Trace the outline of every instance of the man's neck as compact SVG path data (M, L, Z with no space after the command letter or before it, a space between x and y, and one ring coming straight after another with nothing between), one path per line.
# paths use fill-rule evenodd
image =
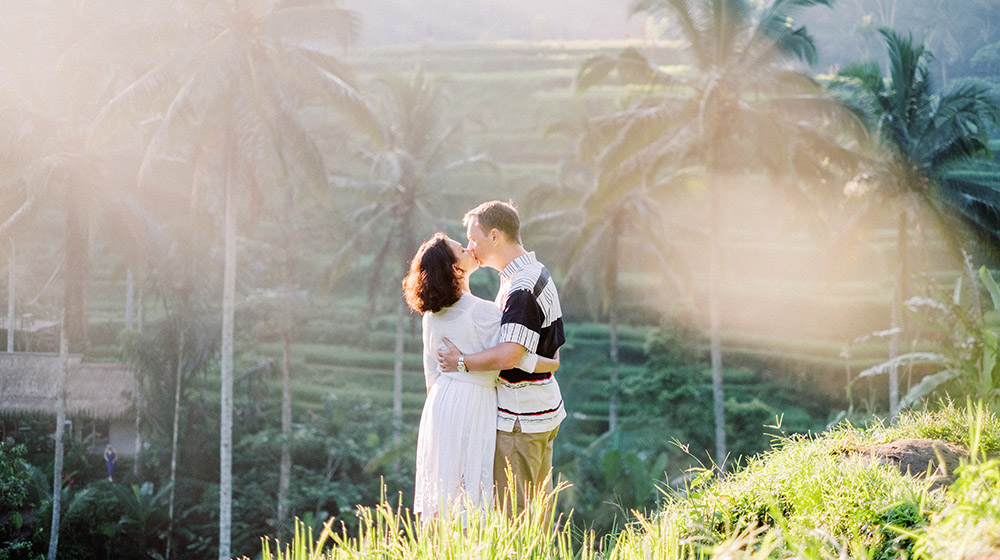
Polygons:
M502 272L508 265L516 259L528 253L521 244L515 244L499 252L497 256L498 272Z

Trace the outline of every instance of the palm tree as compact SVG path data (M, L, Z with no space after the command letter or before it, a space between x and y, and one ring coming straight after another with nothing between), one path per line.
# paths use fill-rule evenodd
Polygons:
M642 190L630 190L627 196L602 201L600 195L592 192L586 196L580 208L572 214L578 215L574 227L569 228L565 239L572 248L563 259L568 266L565 282L569 288L585 274L593 274L597 288L603 295L599 299L608 319L610 372L608 432L614 432L618 426L619 372L620 368L618 335L619 317L622 295L619 281L623 264L623 254L630 232L647 243L660 262L662 272L672 283L675 290L681 293L685 291L684 283L675 267L677 259L672 248L663 242L669 238L662 233L670 227L662 212L662 203Z
M13 150L15 165L4 167L3 186L13 185L24 197L2 225L2 234L7 237L49 194L52 186L61 186L65 208L64 297L60 331L60 372L57 390L57 418L53 481L53 506L48 555L51 560L57 558L64 454L63 438L65 418L65 379L69 365L68 353L86 347L86 319L84 309L84 285L88 267L89 213L104 197L100 169L102 146L91 143L92 119L114 76L114 71L94 53L78 48L98 20L108 23L98 11L87 11L81 6L70 7L42 1L38 11L31 11L32 24L25 25L23 13L5 14L4 21L14 29L3 29L14 44L30 47L18 52L31 55L10 57L7 51L0 52L0 93L7 140L13 138L26 143Z
M88 144L91 118L105 90L101 83L109 79L107 68L85 63L90 61L76 48L89 23L84 15L64 13L51 4L43 4L41 20L47 28L44 41L40 35L18 37L33 45L34 65L28 68L18 59L1 60L4 108L21 112L3 115L13 125L12 137L28 142L28 148L16 148L24 159L14 170L5 169L5 182L12 182L26 194L23 203L5 222L4 228L12 227L36 209L38 201L55 194L49 187L58 185L65 211L65 266L63 270L65 321L71 351L81 351L86 345L85 282L88 266L89 215L102 197L99 167L101 157L100 148ZM84 23L68 24L70 16L79 16ZM93 81L90 87L81 87L81 82Z
M634 184L644 182L654 190L669 187L674 178L696 176L708 194L709 264L708 310L716 444L715 460L723 469L727 455L722 366L720 290L721 193L737 173L766 171L776 177L775 183L801 199L801 185L794 180L799 174L822 175L830 173L825 160L814 156L822 148L832 161L849 155L821 125L821 118L837 114L837 105L826 97L817 83L791 66L794 61L816 62L815 43L803 27L794 25L796 11L815 6L829 6L829 0L776 0L760 3L743 0L634 0L631 10L676 20L686 51L689 70L668 74L637 51L629 48L618 57L595 57L584 64L578 76L578 89L585 89L604 80L616 68L622 81L646 87L630 107L605 119L605 134L612 139L603 156L620 177L616 185L606 189L602 196L618 197ZM806 200L818 193L807 193Z
M897 233L898 264L894 282L891 322L894 333L890 341L890 361L897 356L900 332L905 327L903 307L907 298L910 273L909 252L911 222L929 218L940 224L956 211L978 230L990 226L963 210L965 197L955 196L970 183L955 181L941 185L940 178L944 172L980 153L987 152L991 126L1000 123L1000 110L994 93L982 83L955 81L942 95L935 94L928 66L932 56L923 46L889 28L879 30L888 46L888 75L884 76L877 63L867 62L851 65L840 72L832 88L867 124L877 142L880 152L870 174L870 181L878 186L877 196L894 204L898 212ZM897 417L899 402L898 367L889 369L889 418ZM948 228L941 228L942 232L947 236Z
M212 177L221 185L224 214L224 261L221 363L220 480L219 558L230 558L231 542L233 371L233 324L235 296L238 202L257 195L264 186L285 185L286 177L325 183L326 172L322 158L312 144L312 131L301 110L313 103L341 108L364 124L371 122L371 111L350 81L348 69L335 57L338 49L352 39L357 24L353 16L333 1L267 1L244 5L219 0L185 8L158 21L144 22L142 27L167 40L167 55L125 88L106 106L106 116L158 106L163 110L151 136L139 178L146 180L146 172L172 148L190 159L197 173Z
M39 157L49 151L38 131L36 119L31 118L30 105L17 91L11 90L11 82L4 82L0 95L0 117L4 122L4 133L0 138L0 168L4 169L0 181L0 191L4 195L0 198L3 220L0 224L0 239L7 239L9 243L8 274L7 352L13 352L16 315L15 297L16 253L15 237L18 229L30 219L50 189L51 183L51 158Z
M484 155L456 156L465 122L463 118L447 119L449 96L444 80L429 78L421 67L409 76L394 75L378 79L384 96L380 112L384 143L375 149L365 150L364 155L376 175L374 181L361 181L358 185L360 198L372 201L354 215L360 222L354 235L342 246L329 268L332 280L343 273L357 244L374 240L379 244L371 269L369 287L369 309L366 320L373 314L382 282L382 271L387 262L396 269L391 278L398 279L404 275L409 261L419 245L419 236L427 235L440 226L437 214L433 210L437 196L445 182L445 174L462 166L481 165L493 170L497 169ZM393 398L393 443L396 448L401 444L403 359L405 327L408 310L395 281L396 325Z
M607 140L600 133L605 121L599 118L585 118L582 122L560 121L550 126L545 133L563 132L576 141L576 152L561 163L557 184L542 184L534 190L533 208L545 208L547 199L559 201L560 209L541 213L524 221L525 231L542 224L559 227L559 244L564 250L560 264L565 268L564 287L568 292L589 280L589 291L594 292L585 300L600 302L600 313L607 316L609 327L609 347L610 373L609 377L608 432L615 432L619 424L619 375L620 371L618 329L622 295L619 281L623 264L623 250L636 236L659 264L662 272L678 293L686 294L688 281L673 248L665 241L678 235L691 233L672 221L663 209L665 204L643 183L630 183L628 190L618 191L618 180L627 180L621 168L605 168L614 164L604 159ZM606 190L616 190L617 197L604 196ZM638 251L628 250L625 254L636 255Z

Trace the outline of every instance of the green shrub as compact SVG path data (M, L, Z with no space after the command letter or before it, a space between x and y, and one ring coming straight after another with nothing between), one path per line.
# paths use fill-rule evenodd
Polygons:
M10 446L0 441L0 545L0 560L36 558L41 552L34 544L35 538L42 530L42 520L35 518L35 512L40 504L40 499L32 483L31 466L23 459L27 454L27 448L22 444Z

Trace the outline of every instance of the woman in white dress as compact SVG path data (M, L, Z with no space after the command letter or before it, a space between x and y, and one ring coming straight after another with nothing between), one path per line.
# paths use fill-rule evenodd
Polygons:
M423 355L425 378L428 391L420 422L417 447L414 511L426 522L438 515L463 514L466 502L484 510L493 502L493 464L495 445L497 407L495 386L498 372L441 372L438 367L437 350L444 336L467 352L476 352L494 346L498 335L501 313L494 303L472 295L469 289L469 277L479 266L475 258L456 241L439 232L422 245L413 258L409 272L403 281L404 296L410 308L423 314ZM527 354L519 366L539 372L556 371L559 360Z

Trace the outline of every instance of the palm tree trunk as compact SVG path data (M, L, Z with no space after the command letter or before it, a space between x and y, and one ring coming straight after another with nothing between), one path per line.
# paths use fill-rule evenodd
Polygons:
M175 518L176 472L179 459L179 421L182 402L182 396L185 353L185 334L191 309L189 296L191 288L195 262L193 256L193 234L199 201L200 173L199 158L195 157L194 173L189 200L188 226L181 238L183 240L180 305L176 321L176 334L177 338L174 407L172 433L170 488L168 503L168 527L165 560L170 560L173 540L173 530ZM143 327L145 283L140 285L140 302L138 320L140 333Z
M282 337L283 345L282 370L282 405L281 410L282 436L277 511L278 538L281 538L288 515L288 496L290 485L291 455L291 430L292 418L291 395L291 350L293 319L291 309L292 287L292 256L291 229L294 193L291 187L287 186L283 233L283 248L285 261L283 268L284 300L284 321Z
M10 246L10 251L8 261L8 303L7 326L7 335L6 348L8 353L14 352L14 335L16 324L15 285L15 271L16 267L15 258L15 245L13 237L9 238Z
M185 342L185 321L187 309L186 302L182 302L182 308L178 315L176 335L177 336L174 408L173 412L171 457L170 464L170 488L168 500L168 526L165 558L169 560L171 556L174 530L175 512L176 480L177 465L178 461L179 423L181 404Z
M404 342L406 311L406 307L403 299L400 296L397 300L397 310L394 369L393 400L393 430L392 437L394 447L398 449L401 443L402 419L402 395L403 373ZM394 461L393 472L399 472L399 460L398 455Z
M232 493L233 394L234 314L235 306L236 244L235 173L232 167L232 146L227 144L225 158L225 256L223 296L223 320L221 340L221 386L220 409L220 488L219 537L219 560L227 560L231 559Z
M709 290L710 351L715 429L715 460L719 468L724 472L727 452L722 362L720 304L721 293L720 246L720 220L719 181L713 173L712 183L709 187L710 211Z
M618 321L617 312L618 303L617 294L618 272L618 259L621 229L621 219L616 216L611 235L611 246L609 254L607 273L607 286L609 301L609 320L610 342L609 356L611 364L609 399L609 419L608 428L609 432L615 432L618 422L619 370L619 345L617 327Z
M890 340L889 359L893 361L899 354L899 344L901 332L905 327L904 304L906 299L908 271L908 226L907 211L903 209L899 216L897 239L898 267L893 296L891 315L891 322L892 334ZM889 371L889 412L890 420L894 420L899 412L899 374L897 365L893 365Z
M141 371L138 366L134 372L135 396L135 446L133 466L133 475L137 480L141 471L142 437L141 429L142 417L142 411L145 405L145 384L142 378Z
M146 299L145 281L141 281L139 286L138 301L136 317L136 328L138 332L142 333L143 331L145 315L145 297Z
M131 267L126 270L126 289L125 322L125 328L128 330L132 330L134 325L134 314L135 286L134 279Z
M282 380L282 437L277 510L279 538L284 531L284 526L288 516L288 497L290 486L291 454L291 423L292 419L291 400L291 338L290 327L286 327L282 337L283 341ZM286 289L286 295L290 294L290 290Z
M88 244L86 202L82 198L79 188L68 185L66 195L67 212L66 223L66 261L64 289L65 311L66 316L64 326L68 331L67 337L71 344L71 351L83 351L86 346L86 320L84 306L85 292L84 288L86 273L88 266Z
M61 508L62 481L64 457L64 429L66 417L66 382L69 364L69 346L68 335L65 326L67 312L64 308L63 315L63 324L60 329L59 371L57 382L57 411L55 437L55 451L53 481L52 515L48 553L48 560L56 560L58 546Z

